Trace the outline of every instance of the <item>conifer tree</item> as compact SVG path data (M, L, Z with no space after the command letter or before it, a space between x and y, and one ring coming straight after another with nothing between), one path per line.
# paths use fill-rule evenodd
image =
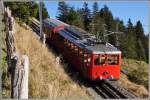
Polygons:
M76 11L74 7L71 7L64 2L59 2L59 8L58 6L59 14L57 17L58 19L68 24L76 26L83 28L83 23L82 16L78 13L80 12Z
M96 2L94 2L93 7L93 17L98 15L99 10L98 3Z
M144 31L142 25L140 21L139 20L136 24L135 29L135 34L137 43L136 44L137 51L138 57L140 60L146 60L146 53L147 55L146 51L147 52L146 50L148 46L147 44L148 40L147 42L146 37L144 34Z
M78 16L77 17L77 13L74 8L75 7L70 7L67 18L67 23L71 25L75 25L76 24L75 21L76 20Z
M137 58L136 47L136 40L134 32L134 28L130 18L129 18L126 30L125 33L126 31L125 39L124 43L125 42L124 46L126 47L124 49L126 50L126 54L125 54L127 58Z
M107 31L115 31L115 22L113 18L113 16L111 12L107 6L105 4L104 6L100 11L100 16L103 18L106 25L105 27ZM111 35L107 36L108 41L112 44L114 45L115 43L115 36L114 35ZM109 34L109 33L108 32L108 34Z
M42 19L49 18L50 17L44 4L43 2L42 4Z
M84 29L88 31L89 31L89 26L91 21L91 17L90 10L88 7L88 3L84 2L82 10L83 19Z
M118 18L116 18L114 19L115 25L115 29L116 27L115 32L122 32L120 33L114 34L115 38L115 46L119 48L120 49L121 49L121 45L123 38L122 40L123 33L124 35L125 27L123 21Z
M67 19L69 11L69 6L63 1L62 1L58 3L58 10L59 12L58 16L56 16L58 20L60 20L67 23Z
M77 11L73 11L75 12L74 16L76 16L73 21L73 24L71 25L74 25L83 29L84 28L83 19L82 15L80 13L78 9ZM71 11L70 10L70 12L71 12Z
M96 2L94 2L93 7L92 20L90 24L90 32L95 35L99 37L101 39L103 39L104 32L104 28L103 24L104 26L104 21L102 17L101 19L99 12L98 3Z

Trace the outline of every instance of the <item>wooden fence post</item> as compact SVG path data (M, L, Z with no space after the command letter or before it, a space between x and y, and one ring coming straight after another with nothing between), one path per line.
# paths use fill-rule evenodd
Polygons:
M13 34L14 26L13 28L14 24L14 20L12 16L11 15L11 10L10 12L9 8L6 8L6 36L7 52L7 61L8 65L9 69L8 67L11 77L11 97L14 98L24 99L28 99L28 81L29 65L29 60L28 56L24 55L25 56L19 56L16 51L14 45L14 39Z
M13 66L11 73L12 78L11 76L12 84L12 98L27 99L28 99L28 78L29 74L28 76L29 72L29 60L28 56L24 55L21 57L20 57L16 54L17 55L14 55L13 59L14 65L13 63L14 68Z
M23 57L24 61L23 65L24 69L24 74L22 84L22 88L20 92L21 93L20 96L21 99L28 99L28 83L29 69L29 60L28 56L24 55Z

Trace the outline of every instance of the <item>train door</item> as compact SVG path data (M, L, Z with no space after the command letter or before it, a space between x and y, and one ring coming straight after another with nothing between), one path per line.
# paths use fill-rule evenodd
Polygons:
M83 56L83 67L82 71L85 78L88 78L90 74L91 64L91 54L85 53Z

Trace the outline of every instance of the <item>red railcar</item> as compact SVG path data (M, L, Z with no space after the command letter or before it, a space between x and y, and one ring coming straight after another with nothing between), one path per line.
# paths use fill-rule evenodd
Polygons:
M46 34L46 38L49 43L53 46L60 52L62 53L65 58L66 59L81 73L79 74L91 80L100 80L107 79L112 80L121 78L120 77L120 71L121 55L121 51L120 51L115 47L109 43L105 43L101 41L97 42L97 39L93 36L82 30L78 28L71 26L60 21L55 19L48 18L43 21L43 25L44 33Z

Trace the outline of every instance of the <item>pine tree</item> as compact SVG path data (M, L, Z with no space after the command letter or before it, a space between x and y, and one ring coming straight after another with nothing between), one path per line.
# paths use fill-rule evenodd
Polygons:
M115 22L113 18L113 16L111 12L107 6L105 4L104 6L100 11L100 16L103 18L106 25L105 27L107 31L115 31L116 27L115 29ZM108 37L107 35L107 39L111 44L115 45L115 40L116 42L115 37L115 35L109 35Z
M100 10L100 16L104 19L105 23L107 26L105 27L109 30L112 30L112 27L113 23L112 25L113 21L113 16L111 12L107 6L105 5L103 6L105 7Z
M78 26L83 29L85 28L84 25L84 20L83 13L83 9L81 7L80 9L76 9L78 10L76 11L78 15L78 20L79 24L78 22L79 25Z
M136 47L137 49L136 50L138 59L141 60L146 60L145 51L141 40L139 39L138 38Z
M119 32L124 32L125 31L125 27L123 21L118 18L117 18L113 21L115 21L115 24L116 30L114 31ZM118 34L114 34L115 36L115 46L119 48L120 50L121 48L121 46L123 38L122 37L124 33L120 33Z
M59 14L57 17L58 19L68 24L76 26L83 28L83 19L81 14L79 13L81 12L76 11L74 7L71 7L64 2L59 2L59 8L58 6Z
M135 31L136 37L137 39L141 39L142 43L144 47L147 47L147 42L149 41L146 40L146 36L145 36L143 27L141 22L139 21L138 20L135 26Z
M71 12L73 17L72 21L72 25L79 27L83 29L84 27L83 23L83 19L80 13L80 11L79 13L77 9L77 11L75 10L71 11L73 10L70 10L70 14Z
M94 2L93 7L93 17L98 15L99 10L98 5L98 3L96 2Z
M101 39L103 39L104 32L104 28L103 23L104 25L104 21L100 16L98 7L98 3L96 2L94 2L93 7L92 20L90 24L90 32L95 35L99 37Z
M135 34L137 43L136 44L137 51L138 57L140 60L146 60L146 55L147 53L146 54L147 50L146 50L148 46L147 43L148 42L145 35L144 36L144 31L142 25L140 21L139 20L136 24L135 29Z
M126 31L126 34L124 38L125 38L124 43L124 45L125 53L124 53L127 58L137 58L136 47L136 38L135 37L133 24L132 23L130 18L128 21L128 24L125 33Z
M89 31L89 27L91 20L90 9L88 7L88 3L84 2L82 10L83 19L84 29L88 31Z
M50 17L44 4L43 2L42 4L42 19L49 18Z
M67 23L67 18L69 11L69 6L63 1L58 3L58 8L59 14L60 15L56 16L58 20L60 20Z
M74 8L75 7L70 7L67 17L67 19L66 23L70 24L71 25L75 24L75 20L76 20L78 16L77 17L77 13Z

